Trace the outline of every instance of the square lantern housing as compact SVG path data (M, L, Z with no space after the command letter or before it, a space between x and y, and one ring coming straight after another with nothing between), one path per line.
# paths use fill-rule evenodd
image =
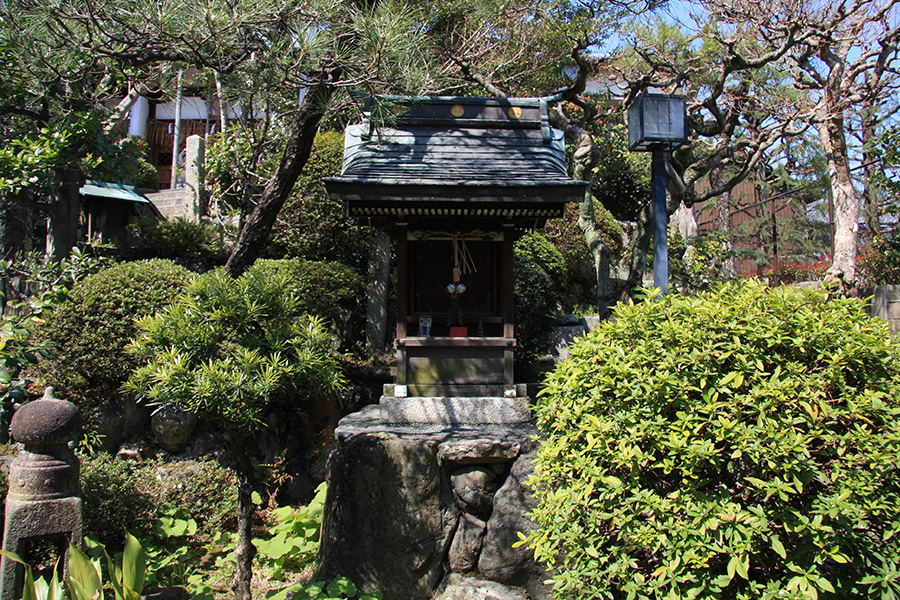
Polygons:
M683 97L665 94L656 94L642 93L628 106L629 149L633 151L651 151L655 150L672 151L687 142L686 119L686 105Z

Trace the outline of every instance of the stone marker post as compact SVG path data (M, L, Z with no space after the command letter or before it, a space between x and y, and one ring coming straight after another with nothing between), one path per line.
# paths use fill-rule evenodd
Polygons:
M54 397L52 388L48 388L42 398L23 405L13 414L10 429L13 439L25 446L11 463L9 473L9 490L6 500L3 549L23 555L29 541L46 539L55 540L63 567L66 565L68 544L82 545L82 501L79 495L79 461L68 444L79 434L82 423L78 409L71 403ZM24 579L23 567L4 557L0 563L0 600L15 600L20 597Z
M205 193L203 184L205 176L205 139L197 135L190 135L186 141L185 179L186 195L186 215L192 222L199 222L201 216L206 213Z

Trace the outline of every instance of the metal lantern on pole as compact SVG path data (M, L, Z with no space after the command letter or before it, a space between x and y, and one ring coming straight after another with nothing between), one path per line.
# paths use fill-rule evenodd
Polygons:
M635 151L652 152L652 165L651 169L654 230L654 285L665 293L668 280L667 234L668 218L666 207L666 195L665 152L670 152L687 142L685 101L682 97L665 94L641 93L628 107L629 150Z

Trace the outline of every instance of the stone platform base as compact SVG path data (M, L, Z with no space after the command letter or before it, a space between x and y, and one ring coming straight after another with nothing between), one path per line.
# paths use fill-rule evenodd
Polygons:
M529 533L535 526L526 515L536 505L525 482L533 467L536 428L530 422L508 423L387 423L384 406L373 405L342 419L336 431L338 445L328 459L328 494L324 515L319 577L325 578L341 575L351 578L364 592L381 591L385 600L415 600L432 597L453 573L503 584L530 600L541 600L550 596L546 573L533 559L531 551L523 546L512 548L520 533Z
M384 396L380 399L381 419L386 423L505 424L530 422L529 399L525 397L425 397L400 398Z

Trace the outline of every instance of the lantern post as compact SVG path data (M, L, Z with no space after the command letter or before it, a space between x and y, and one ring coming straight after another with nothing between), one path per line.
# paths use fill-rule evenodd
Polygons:
M668 215L666 205L666 190L665 153L670 152L687 142L685 101L682 97L668 94L641 93L628 107L629 150L635 151L652 152L651 176L654 230L654 286L658 288L665 294L668 282L668 262L667 237Z

